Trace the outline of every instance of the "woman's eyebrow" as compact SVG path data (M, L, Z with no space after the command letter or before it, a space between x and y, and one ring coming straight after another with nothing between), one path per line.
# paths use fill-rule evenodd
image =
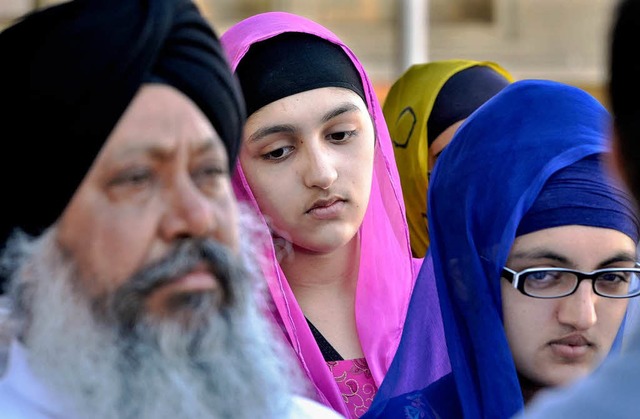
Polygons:
M519 259L532 260L542 259L555 261L564 265L574 267L575 263L565 256L555 252L545 249L535 249L537 250L532 250L517 252L509 256L509 260L512 261ZM621 251L597 264L598 268L603 268L616 263L623 262L636 262L636 256L634 253L627 251Z
M345 113L349 112L360 111L360 108L352 103L348 102L342 104L326 113L321 119L323 123L327 122L333 118Z
M292 134L296 132L296 127L291 124L278 124L270 126L263 127L254 132L248 139L248 142L256 142L267 136L278 133L288 133ZM322 116L321 121L326 122L342 114L350 112L360 111L359 107L352 103L347 102L339 105Z
M278 133L289 133L291 134L296 132L295 126L288 124L277 124L279 125L274 125L260 128L255 132L248 138L248 142L254 142L258 141L267 136Z
M636 254L626 251L620 251L620 252L609 258L605 260L598 265L601 268L617 263L622 262L637 262Z
M547 249L534 249L528 250L519 251L509 255L508 259L511 261L519 259L534 260L542 259L555 261L562 264L567 265L572 265L572 264L569 258L561 254L551 250Z

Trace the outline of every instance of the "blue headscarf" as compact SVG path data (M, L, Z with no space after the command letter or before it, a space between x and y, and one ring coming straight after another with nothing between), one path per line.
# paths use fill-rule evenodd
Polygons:
M508 418L520 411L524 405L516 370L503 327L500 276L521 221L537 200L544 186L553 175L579 161L608 151L607 136L610 120L608 113L595 99L580 89L550 81L529 80L515 82L486 103L467 119L440 157L431 178L429 194L429 225L432 239L430 251L420 273L414 294L420 292L421 283L435 280L439 297L452 373L425 387L419 363L406 364L394 363L369 412L369 417L395 417L420 413L423 417ZM429 353L423 345L418 324L424 321L418 295L413 295L404 332L396 357L409 359L410 355L426 357ZM604 178L604 173L591 175Z
M624 233L637 243L639 234L638 230L639 222L634 204L630 196L613 177L609 175L603 166L602 155L593 155L580 160L556 172L548 179L533 205L520 221L516 233L516 237L544 229L568 225L580 225L613 229Z

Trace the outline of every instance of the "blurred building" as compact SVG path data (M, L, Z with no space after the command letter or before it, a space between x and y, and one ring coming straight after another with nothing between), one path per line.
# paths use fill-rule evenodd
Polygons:
M271 10L282 10L304 15L330 28L349 45L363 62L375 84L382 100L391 82L408 66L406 45L413 37L421 37L416 45L423 46L422 56L425 61L449 58L465 58L497 61L519 78L545 78L577 85L591 92L606 104L603 87L606 82L606 55L611 17L616 0L196 0L204 14L210 19L218 33L222 33L234 23L250 15ZM0 27L9 24L11 20L32 9L59 2L61 0L0 0ZM407 31L411 18L416 26Z

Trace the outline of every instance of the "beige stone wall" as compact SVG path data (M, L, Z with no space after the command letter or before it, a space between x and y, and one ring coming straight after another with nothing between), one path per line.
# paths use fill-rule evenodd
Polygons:
M428 43L428 59L466 58L497 61L519 78L545 78L577 85L590 91L603 101L602 88L606 78L606 52L611 15L617 0L429 0ZM398 46L400 29L399 0L281 0L277 1L259 0L200 0L215 12L210 16L218 32L223 32L232 24L249 15L269 10L286 10L309 17L330 28L348 44L364 62L371 77L377 85L380 96L384 97L387 87L403 70L398 64Z
M13 22L17 18L35 9L63 2L69 0L0 0L0 30Z
M2 0L0 3L0 28L6 25L12 20L16 17L25 13L29 11L33 6L32 0Z
M429 0L429 20L424 22L428 29L429 59L464 58L492 60L503 65L518 78L546 78L578 85L594 93L605 101L601 93L606 76L606 52L611 14L617 0ZM398 64L398 47L400 28L400 0L195 0L205 15L213 24L219 35L236 22L253 14L271 10L283 10L304 15L330 28L350 46L364 63L382 98L391 82L404 70ZM32 8L57 3L65 0L0 0L0 28Z

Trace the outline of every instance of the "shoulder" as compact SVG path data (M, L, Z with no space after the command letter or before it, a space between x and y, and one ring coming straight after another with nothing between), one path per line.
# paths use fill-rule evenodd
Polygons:
M548 390L536 397L526 408L524 417L528 419L543 418L559 419L567 417L578 417L587 419L637 417L638 408L637 385L640 381L640 347L631 347L626 353L618 354L607 360L593 373L581 380L567 387Z
M317 418L318 419L335 419L344 418L341 415L333 410L310 399L297 396L293 396L288 418L291 419L306 418L313 419Z
M32 374L26 362L26 351L17 341L11 341L6 362L2 367L4 371L0 379L0 419L47 419L53 417L65 417L55 414L60 409L55 409L55 400L45 391L43 386Z
M370 411L370 416L378 418L398 418L402 417L437 418L458 418L463 416L456 389L453 374L449 373L423 389L393 397L385 402L372 407Z
M28 401L19 394L3 380L0 380L0 419L45 419L47 417L37 412L36 408L28 403Z

